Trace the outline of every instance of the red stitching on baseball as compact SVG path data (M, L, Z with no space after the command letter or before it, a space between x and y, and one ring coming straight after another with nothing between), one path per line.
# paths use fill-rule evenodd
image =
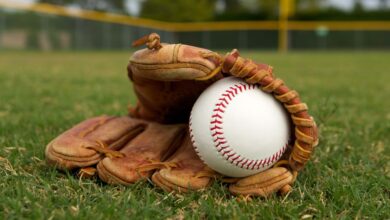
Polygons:
M224 146L222 147L217 151L220 152L225 149L229 147L228 146Z
M255 160L251 160L250 163L247 164L247 169L249 169L249 167L254 161Z
M229 88L234 91L232 92L236 95L238 91L237 88L231 87Z
M227 140L223 137L218 137L220 136L216 137L216 139L214 139L214 141L215 143L219 141L223 141Z
M221 103L217 103L216 105L217 107L221 107L226 108L225 104Z
M235 95L233 91L231 90L227 90L228 93L233 97L235 97Z
M256 165L257 165L259 160L256 160L254 164L252 165L251 170L253 170Z
M241 89L243 89L241 85L240 84L236 84L235 87L237 87L241 93L243 90Z
M250 160L248 159L247 158L243 164L241 164L241 168L243 168L245 164L248 164L246 163Z
M227 141L221 141L217 143L216 147L220 147L219 146L227 143ZM226 148L226 147L225 146L225 148Z
M221 119L222 119L222 115L221 117L218 113L211 116L213 117L217 117Z
M211 129L211 131L218 129L222 129L222 128L216 125L214 125ZM192 129L189 130L192 131Z
M216 119L213 121L211 121L211 124L222 124L222 122Z
M222 94L222 96L227 97L229 100L230 102L232 99L229 92L228 94L224 93L226 94Z
M236 166L238 166L238 164L242 162L245 158L241 158L241 156L240 154L239 157L240 158L242 159L240 161L239 159L236 163Z
M233 154L228 155L227 159L229 160L230 158L231 157L236 155L236 153L231 153Z
M271 157L269 157L267 162L266 165L268 166L272 160Z
M247 85L242 83L239 84L242 85L245 91L246 89L247 91Z
M224 113L224 110L218 107L219 108L217 108L212 111L217 112ZM225 106L222 107L225 108Z
M239 155L238 155L235 157L231 159L233 160L229 161L232 163L241 156Z
M224 151L222 155L223 156L225 156L225 154L229 153L233 150L227 150L229 151ZM228 158L227 157L227 159L228 159Z
M211 135L213 136L213 137L217 135L222 135L224 133L217 131Z
M229 103L226 99L225 97L221 97L223 98L219 98L219 100L225 102L225 104L229 104Z

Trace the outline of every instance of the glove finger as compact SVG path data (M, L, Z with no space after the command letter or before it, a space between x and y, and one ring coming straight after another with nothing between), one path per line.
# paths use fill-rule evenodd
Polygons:
M161 176L159 172L155 172L152 177L152 181L161 188L165 191L168 192L177 192L179 193L184 192L188 192L189 189L188 188L184 188L174 184Z
M116 149L121 147L126 142L143 130L143 121L138 120L127 117L117 117L101 116L89 119L82 122L60 135L49 143L46 147L45 154L48 163L54 165L59 169L70 170L76 168L87 167L95 164L102 159L103 153L95 150L102 144L107 145L105 151L109 151L111 148Z
M182 145L178 150L171 158L166 161L176 164L176 167L169 168L165 168L158 171L153 175L152 180L154 183L164 189L168 188L172 190L180 191L181 192L189 190L197 190L202 189L206 187L211 183L212 177L216 175L216 173L210 170L201 160L197 155L193 147L190 139L188 133L187 133Z
M136 76L140 76L144 78L162 81L192 80L209 76L219 65L219 60L205 57L204 54L209 54L211 51L201 48L180 44L163 44L158 48L149 48L140 50L134 53L130 59L130 63L128 67L130 74L130 78Z
M292 173L287 169L283 167L275 167L277 168L272 168L255 175L250 176L242 179L235 183L230 185L229 188L230 192L236 195L254 195L264 197L266 197L271 194L278 191L282 188L292 183L294 178Z
M152 175L152 179L153 183L157 185L165 191L168 192L174 191L173 190L174 185L173 184L169 184L169 182L164 182L164 181L161 177L158 172L156 172Z
M98 163L97 168L99 177L105 182L111 184L116 184L129 185L144 177L149 177L154 169L171 165L167 163L160 162L165 159L173 153L179 146L183 136L185 125L163 125L155 123L148 123L144 131L124 146L120 151L125 157L106 157Z

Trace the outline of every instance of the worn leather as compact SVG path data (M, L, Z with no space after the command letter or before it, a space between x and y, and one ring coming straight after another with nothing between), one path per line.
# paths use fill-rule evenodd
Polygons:
M201 160L196 153L194 149L188 132L187 132L181 146L171 158L166 161L176 164L176 167L169 168L165 168L161 169L154 173L152 177L152 181L166 191L171 191L186 192L189 190L197 190L202 189L206 187L211 183L213 175L217 174L206 166Z
M88 147L95 146L99 146L98 141L104 142L113 150L120 149L124 144L142 131L146 124L142 121L133 119L126 117L99 116L84 121L76 125L53 140L47 145L45 152L46 159L49 164L53 165L62 170L71 170L77 168L87 167L98 163L105 155L94 150Z
M131 56L128 69L131 75L153 80L164 81L173 81L192 80L206 76L218 66L218 63L210 59L205 59L202 54L210 53L211 51L201 48L180 44L162 44L160 49L156 50L150 49L143 49L136 52Z
M292 173L287 169L283 167L273 168L269 169L257 174L241 179L235 183L230 185L229 188L230 192L236 195L254 195L263 197L267 197L274 193L278 192L281 189L286 186L288 186L293 183L294 178Z
M106 183L127 185L131 184L144 177L149 177L155 168L164 167L161 163L175 152L182 142L184 133L186 132L184 124L170 125L163 125L161 124L148 122L144 131L123 146L119 151L124 154L124 157L106 157L98 163L97 168L99 177ZM139 170L140 167L144 167L152 165L151 168Z

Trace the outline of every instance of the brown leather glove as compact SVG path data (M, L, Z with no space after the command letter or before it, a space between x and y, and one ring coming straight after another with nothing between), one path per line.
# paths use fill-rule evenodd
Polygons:
M208 50L180 44L168 45L160 45L158 34L153 34L144 39L141 39L140 44L147 43L149 48L138 51L131 57L128 67L128 75L133 82L133 86L138 99L137 107L129 109L129 116L117 117L101 116L84 121L62 134L49 143L46 148L46 157L48 162L63 170L80 169L79 175L90 176L95 174L97 166L98 175L104 181L111 184L130 184L142 178L151 176L156 169L161 170L156 176L162 184L156 183L166 189L171 189L183 187L197 189L203 188L208 185L214 172L208 169L195 153L190 142L187 125L190 112L193 104L202 91L215 81L222 77L221 73L214 74L213 72L219 64L217 60L204 58L201 54L210 53ZM194 80L207 78L211 74L211 79L203 81ZM173 176L186 176L180 179Z
M150 176L154 172L152 179L155 184L166 190L186 191L190 189L200 189L206 187L216 174L204 165L196 155L189 140L187 126L190 109L198 96L208 85L222 77L222 73L229 74L245 79L249 83L258 83L264 91L272 93L278 100L282 102L290 113L295 128L294 143L275 167L250 177L239 179L228 179L229 182L234 182L229 188L232 193L240 195L253 195L266 196L278 191L285 193L289 191L298 171L303 167L309 158L317 141L317 130L314 122L307 112L307 106L299 100L298 94L284 85L283 81L274 78L271 67L263 64L255 64L248 60L241 58L236 50L224 57L210 51L185 45L176 44L170 45L160 44L159 35L152 34L135 43L140 44L146 43L148 48L137 52L133 55L128 66L129 76L133 81L135 90L139 101L136 107L130 110L131 118L125 117L110 119L114 122L102 122L97 119L93 122L84 122L57 138L48 145L46 153L49 162L66 169L87 167L98 163L97 167L100 178L107 183L129 184L143 177ZM85 175L93 174L93 168L83 168L81 173Z

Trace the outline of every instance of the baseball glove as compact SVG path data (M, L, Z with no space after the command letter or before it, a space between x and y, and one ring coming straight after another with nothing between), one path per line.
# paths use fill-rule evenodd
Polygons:
M87 176L95 174L95 165L100 178L107 183L116 184L130 184L142 178L152 176L152 181L166 191L175 191L184 192L190 189L201 189L210 184L211 180L221 176L209 169L199 158L193 149L188 130L188 119L192 105L203 90L215 81L225 76L230 75L241 78L252 84L259 84L261 89L274 95L276 99L283 103L291 116L291 120L295 128L294 141L279 162L272 168L247 178L220 178L230 183L229 189L233 194L267 196L278 191L282 193L289 192L299 170L304 167L318 141L316 125L308 113L306 105L300 101L297 92L284 85L283 81L274 77L270 66L263 64L256 64L239 56L238 50L234 50L225 56L204 49L178 44L161 44L158 34L151 34L135 42L134 45L146 44L148 48L136 52L131 58L128 67L129 76L133 83L138 100L137 107L129 109L129 117L97 117L83 122L53 140L46 148L46 157L49 162L63 169L80 169L80 175Z

